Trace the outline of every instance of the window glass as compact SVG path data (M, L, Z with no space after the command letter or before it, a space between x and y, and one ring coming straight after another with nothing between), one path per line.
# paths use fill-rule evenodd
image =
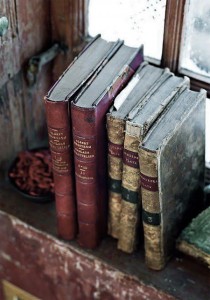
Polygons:
M162 53L162 49L164 26L166 0L103 0L89 0L88 27L88 31L91 36L95 36L96 34L101 33L102 37L108 40L115 40L119 38L124 40L126 45L137 47L141 44L144 44L144 52L146 57L151 61L160 63Z
M210 0L202 0L198 1L192 0L188 0L185 9L184 24L183 28L181 48L180 63L179 71L184 74L188 75L206 82L210 82Z

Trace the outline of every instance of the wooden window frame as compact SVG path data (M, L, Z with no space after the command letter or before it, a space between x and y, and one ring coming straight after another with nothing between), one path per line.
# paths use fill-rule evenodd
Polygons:
M188 0L177 0L175 1L167 0L166 5L166 9L164 29L163 47L161 65L163 67L168 67L173 72L177 75L181 75L178 68L179 66L179 61L181 45L181 41L183 24L185 5ZM196 79L189 76L190 77L191 89L198 91L202 88L207 91L207 96L210 97L210 85L207 83Z
M53 40L60 41L67 45L68 49L63 57L57 59L54 69L55 79L60 75L70 61L81 49L89 39L87 29L87 18L88 14L89 0L59 0L61 1L52 0L51 8L52 24L52 32ZM162 52L161 67L167 67L177 75L182 75L178 69L181 44L181 40L185 5L187 0L166 0L166 9L164 27L163 48ZM196 79L189 76L192 89L197 91L203 88L207 90L208 97L210 97L210 85L202 81Z

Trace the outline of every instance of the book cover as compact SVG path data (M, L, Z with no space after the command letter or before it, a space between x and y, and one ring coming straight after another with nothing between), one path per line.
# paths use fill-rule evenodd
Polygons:
M124 142L123 159L122 193L122 200L119 232L118 249L130 253L136 249L138 239L141 235L138 225L141 224L140 218L141 212L140 174L138 152L139 145L142 141L149 129L162 113L170 102L174 100L182 90L189 86L189 81L188 77L182 78L172 75L163 82L163 84L145 98L141 105L135 107L129 114L126 123L125 138Z
M117 239L119 235L120 213L121 211L122 189L121 185L122 181L123 151L125 132L125 128L126 120L130 111L134 108L137 103L143 101L143 97L146 97L153 87L159 85L167 79L171 74L168 69L163 69L149 65L145 61L138 69L129 83L116 98L113 105L107 115L107 125L108 147L108 175L109 179L108 184L109 193L108 210L108 234Z
M49 143L52 157L53 173L55 188L56 211L57 219L57 230L59 237L69 240L74 238L77 233L77 217L75 195L74 168L73 165L73 152L71 126L70 103L75 96L85 85L94 73L101 68L101 66L105 65L111 54L118 50L122 43L120 42L107 42L97 35L74 60L50 90L44 100L46 111L47 125L48 129Z
M193 257L204 263L210 268L210 207L208 207L192 220L188 226L184 229L177 240L176 247L177 245L177 249L184 253Z
M99 245L101 239L105 234L107 230L107 152L106 126L105 119L108 110L112 104L115 97L129 80L143 60L143 47L136 49L126 46L122 46L116 54L104 68L87 89L76 100L72 102L72 122L74 146L74 154L76 181L77 204L78 210L79 232L78 241L81 246L89 248L94 248Z
M205 161L204 157L205 139L205 103L206 93L203 89L201 92L194 92L187 89L176 99L163 116L156 123L150 130L139 149L139 155L142 201L143 212L142 213L144 233L146 265L150 268L156 270L161 270L173 253L177 236L192 217L192 214L198 211L203 202L197 195L204 180L204 171Z

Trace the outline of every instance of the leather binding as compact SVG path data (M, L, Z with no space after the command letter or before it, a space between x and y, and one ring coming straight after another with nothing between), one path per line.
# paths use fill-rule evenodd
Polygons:
M135 107L131 112L126 123L125 138L124 142L123 159L122 193L122 202L119 233L118 248L119 249L125 252L131 253L136 249L142 230L138 225L142 223L140 218L141 212L141 196L140 171L138 153L138 148L149 129L164 112L168 105L170 105L186 87L189 86L189 77L181 78L174 76L171 72L165 81L159 81L153 89L153 92L147 95L138 111Z
M108 207L108 234L114 238L118 238L119 230L119 226L121 207L121 193L122 171L122 161L124 138L125 120L114 118L109 114L107 114L107 122L108 144L108 174L109 178L108 185L109 194Z
M79 104L72 102L71 106L72 112L73 139L74 143L74 154L76 181L77 204L78 210L79 232L78 241L81 246L88 248L94 248L98 246L101 240L105 235L107 231L107 194L108 190L107 179L107 147L106 124L106 114L114 99L117 94L129 80L143 60L143 47L136 50L134 54L123 67L120 72L106 89L99 97L92 107L80 107Z
M80 58L83 54L88 55L88 50L92 51L91 46L101 37L98 34L80 53L73 61L54 85L48 93L44 100L46 111L46 116L48 129L49 143L52 157L53 173L55 188L56 211L57 225L57 232L59 237L68 240L74 239L78 232L77 212L76 205L73 153L72 139L71 124L70 103L82 89L83 89L91 82L91 78L102 69L103 66L108 62L111 57L118 49L122 43L121 41L111 42L103 52L99 54L96 61L89 68L90 71L83 76L76 86L72 87L71 80L65 91L61 90L63 98L58 100L55 92L57 88L62 82L68 72ZM109 43L105 42L106 46ZM79 70L78 72L77 76L79 76Z
M140 146L139 151L139 155L142 201L142 215L144 231L145 251L146 264L150 269L159 270L163 269L174 251L176 240L181 231L189 222L193 215L197 214L204 203L198 196L201 182L203 183L205 161L204 157L205 139L205 100L206 94L203 90L199 93L185 90L176 100L167 111L150 130Z
M205 264L210 268L210 251L209 253L210 245L209 233L210 231L210 207L207 207L191 221L189 225L188 224L181 233L178 239L177 240L176 245L177 249L184 253L193 257L199 261L204 263Z
M147 96L158 82L163 80L163 76L166 80L170 74L169 69L163 69L152 66L145 62L144 61L138 69L127 87L119 95L121 105L118 107L115 103L111 108L109 113L107 113L107 123L108 145L108 174L109 178L108 185L109 192L108 223L108 234L115 238L119 237L122 194L122 182L123 160L123 150L125 135L125 127L129 112L139 103L143 102L143 97ZM126 99L122 103L122 97ZM127 89L130 91L128 95ZM118 101L117 97L115 101Z
M69 112L69 105L68 101L54 102L56 101L49 101L45 98L45 103L47 119L49 141L52 158L54 183L55 187L56 206L57 224L57 231L59 236L65 239L73 239L77 233L77 229L75 193L74 173L72 161L73 161L73 151L71 145L71 139L69 117L68 110Z

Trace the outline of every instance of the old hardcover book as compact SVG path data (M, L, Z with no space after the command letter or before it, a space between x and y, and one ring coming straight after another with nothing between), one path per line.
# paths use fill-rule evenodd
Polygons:
M129 113L137 103L143 101L143 97L146 97L148 93L150 93L155 84L156 88L170 76L172 75L168 69L163 69L149 65L145 61L139 68L129 83L116 98L113 105L107 115L107 124L108 146L108 179L109 177L108 186L109 191L108 210L108 234L115 238L118 238L122 195L121 191L123 156L123 150L125 131L125 124Z
M57 227L58 235L64 239L73 239L77 232L77 227L75 199L75 189L72 151L71 120L69 105L70 102L81 89L87 84L88 80L104 66L109 59L117 50L121 46L121 42L107 42L97 35L86 47L74 60L48 93L44 100L45 104L50 148L52 156L53 171L55 188L56 209L57 221Z
M138 154L139 143L141 143L149 129L161 114L169 103L176 98L181 91L189 85L189 80L187 77L183 78L177 77L171 74L171 76L157 89L142 101L141 105L135 106L133 110L129 114L126 123L125 138L124 142L123 159L122 191L122 199L119 234L118 249L122 250L129 253L133 252L136 248L138 239L136 238L141 235L138 229L138 225L140 222L141 201L140 184L140 174Z
M208 207L192 220L190 224L183 230L177 241L177 249L178 249L184 253L193 257L205 263L210 269L210 207Z
M77 201L79 228L79 234L78 241L80 245L89 248L95 248L99 243L106 231L107 223L107 153L106 128L105 118L107 110L110 108L116 95L124 86L129 80L143 60L143 48L135 49L123 45L116 54L103 69L88 88L72 102L72 123L73 131L74 153L76 184Z
M204 157L205 139L205 103L206 93L203 89L201 92L194 92L187 89L173 103L166 112L149 131L140 148L139 153L141 185L143 213L142 216L143 220L146 262L149 268L159 270L163 268L172 254L177 236L192 216L193 209L198 209L203 200L196 196L200 188L200 184L204 182L204 171L205 161Z

